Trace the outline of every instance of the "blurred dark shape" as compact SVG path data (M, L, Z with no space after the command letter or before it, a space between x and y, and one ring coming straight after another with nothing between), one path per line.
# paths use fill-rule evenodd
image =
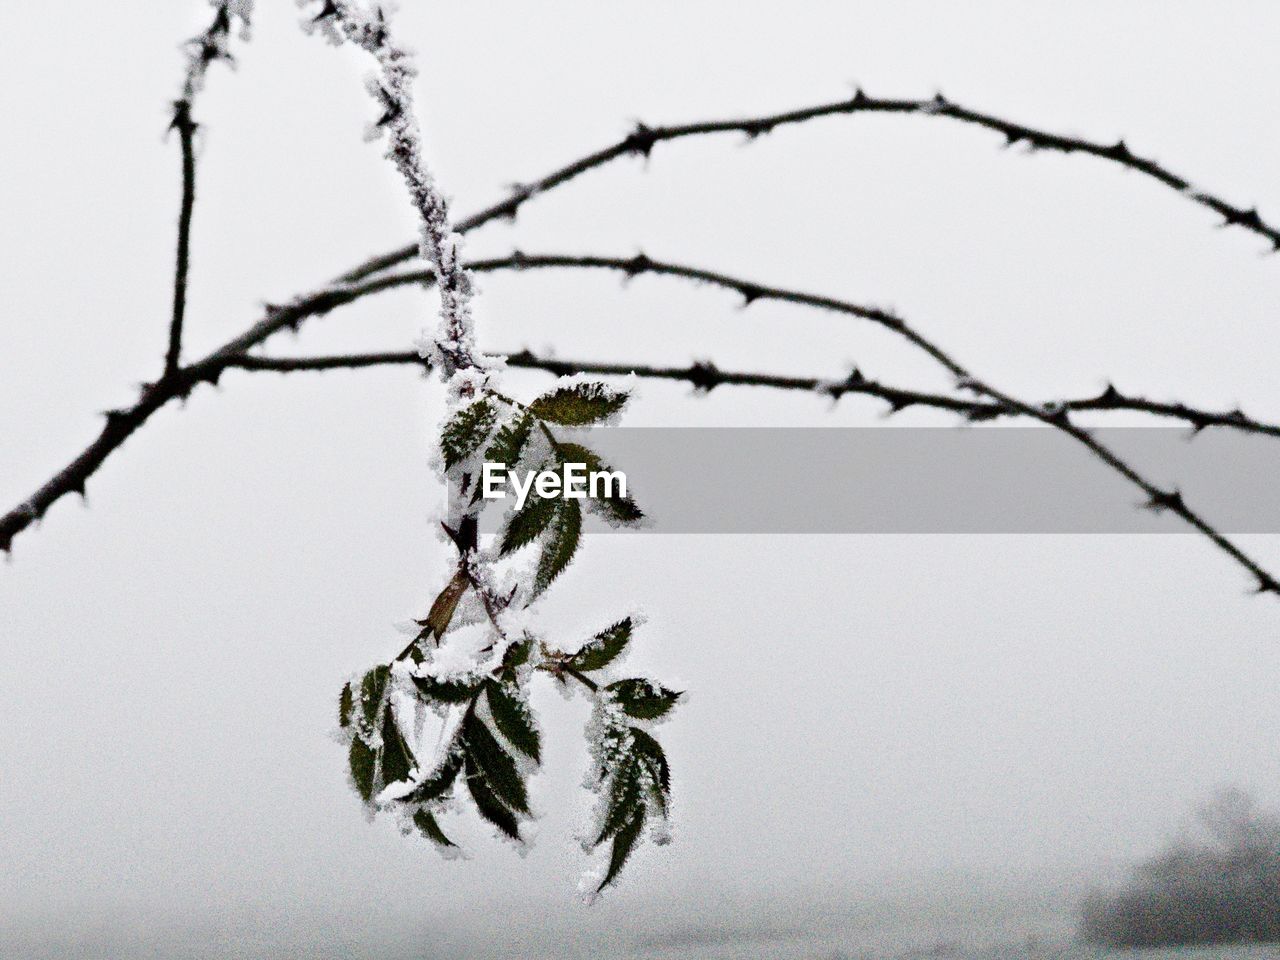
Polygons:
M1082 907L1081 935L1088 943L1117 947L1156 947L1205 944L1256 943L1280 943L1280 817L1260 810L1250 796L1239 789L1224 789L1196 811L1204 837L1174 843L1164 853L1140 865L1129 882L1120 890L1090 895Z

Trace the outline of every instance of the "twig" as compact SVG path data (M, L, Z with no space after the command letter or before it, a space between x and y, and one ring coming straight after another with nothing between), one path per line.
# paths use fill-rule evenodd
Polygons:
M1264 221L1256 209L1233 205L1212 193L1194 187L1190 181L1153 160L1135 155L1123 140L1108 144L1048 132L963 107L939 95L923 100L874 98L858 90L851 98L775 114L656 127L638 124L628 135L610 145L586 155L534 181L516 186L510 196L457 223L458 231L464 233L496 219L514 219L525 202L623 156L649 157L657 143L704 135L739 133L753 139L783 126L793 125L824 117L869 113L944 117L999 133L1010 147L1022 141L1034 150L1085 154L1139 172L1222 217L1224 226L1239 226L1271 241L1273 251L1280 251L1280 230ZM368 259L341 276L343 282L354 282L414 258L418 245L410 244Z
M171 129L177 129L181 142L183 183L177 242L172 312L167 353L165 360L165 376L171 375L179 366L182 341L189 266L190 234L195 195L195 162L193 140L196 125L191 116L191 102L184 99L176 102Z

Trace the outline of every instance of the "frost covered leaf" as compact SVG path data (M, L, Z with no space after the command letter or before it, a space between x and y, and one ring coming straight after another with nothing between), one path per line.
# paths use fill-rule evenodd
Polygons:
M459 570L436 598L429 611L426 619L416 623L423 628L417 639L422 640L432 637L438 642L450 624L459 602L469 586L469 581L464 572Z
M576 670L587 672L601 669L613 662L625 649L631 638L633 624L631 618L627 617L597 634L577 652L567 659L567 665Z
M381 764L382 782L384 786L404 781L409 779L413 764L412 755L401 734L392 709L386 709L383 715L382 736L383 744L381 756Z
M432 701L444 703L462 703L472 699L479 689L479 683L457 680L446 680L430 677L412 676L412 681L423 696Z
M515 682L518 668L525 665L529 660L533 647L533 641L528 638L511 643L504 653L500 669L503 680L507 682Z
M441 846L452 847L456 846L443 832L432 813L425 809L420 809L413 814L412 821L419 831L428 839Z
M494 681L486 681L487 697L493 719L498 731L517 749L535 761L540 761L540 736L528 707L516 694L514 688Z
M620 410L628 400L628 393L614 390L603 383L592 382L574 384L560 387L535 399L528 409L537 417L545 421L563 425L578 426L596 423L609 417Z
M352 741L349 753L349 765L353 782L360 797L367 803L372 799L376 772L376 752L357 735Z
M339 723L340 727L345 729L350 725L354 708L354 694L351 684L348 683L343 685L339 700Z
M610 854L610 862L605 876L597 890L602 890L615 880L634 848L645 822L645 817L642 811L623 825L614 836Z
M429 803L445 797L450 791L463 765L461 753L450 753L437 772L421 781L415 789L404 798L405 802L414 803Z
M499 553L506 555L532 542L544 532L557 511L557 503L564 502L554 498L543 498L530 494L523 507L512 516L504 532Z
M523 413L506 423L498 430L485 454L485 461L503 465L513 469L519 461L525 445L530 435L534 419L529 413Z
M468 755L464 765L466 784L479 813L483 818L497 827L504 833L513 839L519 840L519 824L513 813L505 807L486 783L475 761Z
M366 672L361 683L360 702L363 720L363 728L370 736L376 728L378 715L390 673L389 666L380 665Z
M644 720L653 720L664 716L675 705L681 694L644 679L625 679L613 683L605 688L622 710L634 718Z
M618 524L636 524L645 517L644 513L631 497L610 489L611 496L588 497L586 501L588 508L604 517L607 521ZM615 473L611 467L604 463L595 452L580 444L569 442L557 442L556 451L562 463L583 463L587 474Z
M441 446L446 471L472 455L488 437L497 419L497 411L493 403L486 397L474 402L456 413L444 426L441 435Z
M633 750L649 775L654 799L665 812L667 800L670 794L670 768L664 752L658 741L645 731L637 727L631 727Z
M528 813L527 791L519 770L513 758L508 754L483 722L472 712L464 721L462 731L463 743L468 763L473 763L489 788L506 806L517 812ZM468 772L469 783L472 778Z
M582 519L580 503L576 500L560 500L557 505L554 522L541 554L534 579L533 592L535 596L543 592L571 561L579 545Z

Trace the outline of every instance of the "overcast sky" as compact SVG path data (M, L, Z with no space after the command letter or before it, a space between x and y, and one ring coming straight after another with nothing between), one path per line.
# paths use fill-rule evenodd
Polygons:
M1105 876L1158 847L1215 784L1238 783L1280 803L1279 603L1247 597L1245 576L1192 536L596 536L547 599L542 624L567 644L637 607L647 612L634 663L692 692L663 737L675 768L676 844L638 856L621 885L591 911L576 903L585 707L538 686L549 750L533 794L544 814L536 848L522 860L474 828L466 862L445 863L426 845L364 820L330 733L341 679L401 648L393 623L424 611L446 558L428 526L440 495L425 462L439 396L408 369L284 377L234 373L157 416L90 481L88 506L61 501L0 570L0 703L0 954L7 956L407 956L568 955L614 940L643 955L765 928L825 943L888 923L869 906L890 894L942 899L962 889L1041 889ZM1096 391L1111 377L1125 389L1278 419L1280 262L1250 233L1214 230L1212 216L1149 181L1088 158L1019 155L993 135L937 119L864 116L816 121L745 145L735 136L684 141L594 173L472 236L469 251L646 252L790 286L895 306L991 382L1033 399ZM430 160L460 215L624 133L636 119L661 123L775 110L849 95L932 96L1054 130L1127 143L1226 198L1280 216L1274 91L1280 84L1280 9L1265 3L791 3L410 3L397 27L421 55L418 94ZM0 293L0 502L17 504L98 432L98 412L127 402L162 363L179 184L177 144L162 137L183 65L176 44L208 21L202 4L63 0L0 31ZM284 299L413 234L400 182L360 133L371 116L360 57L302 36L292 3L264 1L236 73L215 67L196 111L202 129L187 356L199 356L257 318L261 301ZM485 276L476 302L485 347L552 349L566 357L841 375L852 362L883 378L940 388L947 382L876 329L657 278L520 274ZM882 424L882 404L727 388L703 398L676 384L643 384L628 424L839 426ZM436 308L422 293L398 292L333 313L276 352L406 348ZM1280 538L1250 537L1248 549L1280 568ZM895 425L949 425L951 419L912 410ZM546 375L513 373L512 390L535 391Z

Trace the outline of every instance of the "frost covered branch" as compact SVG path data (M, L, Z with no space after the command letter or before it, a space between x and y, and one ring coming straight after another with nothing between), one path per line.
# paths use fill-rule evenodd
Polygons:
M568 379L526 404L498 391L502 360L478 352L470 306L473 287L445 201L425 164L411 87L416 71L410 53L396 42L383 7L365 9L345 0L326 0L303 27L321 31L332 43L352 42L374 57L378 69L365 84L381 110L368 139L388 138L387 156L404 180L420 224L418 252L427 263L441 304L438 330L419 339L420 359L438 370L446 385L446 406L436 465L451 502L441 526L458 551L457 563L432 603L413 642L389 663L377 666L343 686L339 706L340 727L346 732L351 781L370 812L389 811L450 856L458 849L437 820L453 803L459 773L477 813L503 836L522 844L521 822L531 816L525 780L540 760L541 738L528 701L528 678L535 669L576 677L608 666L630 641L632 620L624 618L572 655L556 652L532 633L523 614L576 557L584 505L616 524L634 524L644 515L624 493L576 498L548 496L542 489L507 515L498 546L481 550L477 538L478 516L488 505L477 488L479 474L490 464L602 464L592 451L557 437L554 427L597 424L618 414L629 395L597 383ZM644 678L624 678L610 683L586 682L595 710L587 738L598 773L590 785L600 798L596 825L586 846L610 845L608 867L583 887L592 898L616 879L647 826L655 843L664 839L671 783L665 754L645 725L666 715L682 695ZM537 546L533 568L513 569L516 558ZM438 721L427 734L427 715Z

